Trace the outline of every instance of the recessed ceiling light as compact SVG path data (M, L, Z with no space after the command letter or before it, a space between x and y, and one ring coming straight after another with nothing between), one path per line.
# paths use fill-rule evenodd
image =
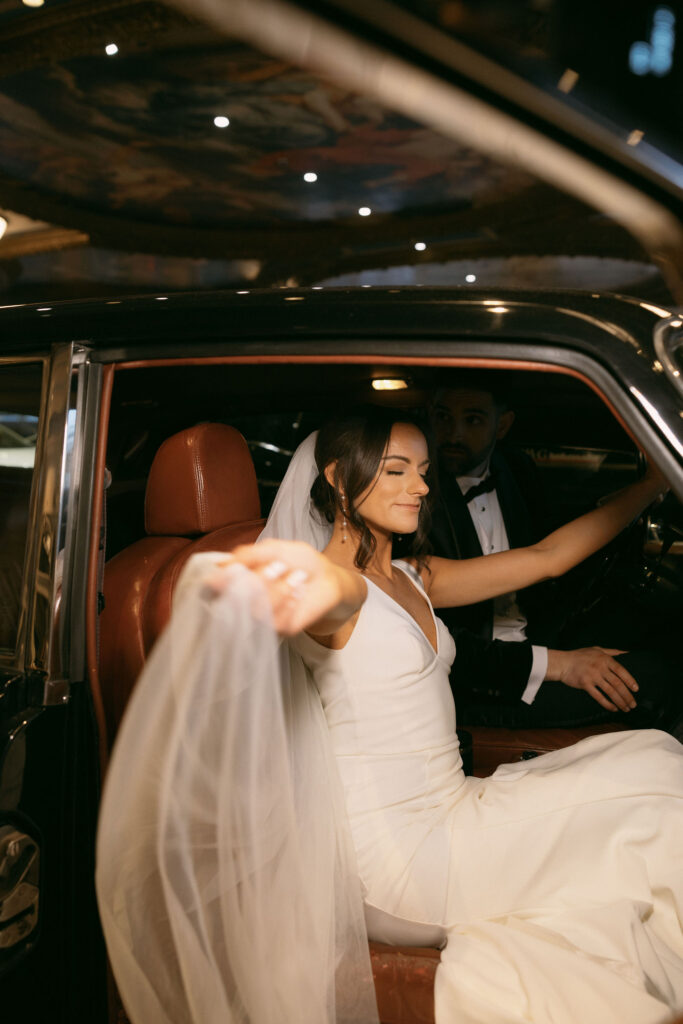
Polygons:
M404 389L408 387L408 381L404 378L397 378L378 378L372 380L372 389L380 391L386 391Z
M418 251L423 251L427 249L426 243L419 241L414 244L414 249Z
M37 310L39 312L46 312L51 311L52 307L38 307Z
M467 283L474 283L476 280L476 275L470 273L465 276L465 279Z
M0 239L4 236L8 226L8 220L4 216L0 216Z
M238 290L236 293L236 294L241 295L249 294L249 290Z
M112 42L105 46L105 52L108 56L112 56L117 54L119 50L118 45Z
M43 6L45 0L22 0L23 4L28 7L37 8Z
M169 297L165 296L157 296L156 299L158 301L167 301Z
M317 181L318 175L314 172L306 172L303 176L304 181L309 183L313 183Z
M216 127L220 128L224 128L229 126L230 122L229 118L223 115L214 117L213 122Z
M371 215L371 208L364 206L358 209L358 214L363 217L367 217L367 216Z
M496 313L505 313L509 312L508 307L502 306L490 306L490 311Z

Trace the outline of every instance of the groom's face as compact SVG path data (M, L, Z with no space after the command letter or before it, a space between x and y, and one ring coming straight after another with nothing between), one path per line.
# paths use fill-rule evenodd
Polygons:
M467 475L485 464L493 451L497 440L504 436L512 422L513 414L499 410L491 393L483 390L463 388L441 389L436 393L430 412L441 468L448 473L456 475Z

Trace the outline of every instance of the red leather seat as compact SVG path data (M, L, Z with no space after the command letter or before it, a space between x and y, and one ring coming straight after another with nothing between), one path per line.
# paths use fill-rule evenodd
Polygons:
M112 742L133 688L152 645L170 617L172 596L180 571L191 554L204 550L229 550L242 543L254 542L263 527L256 475L248 446L239 431L222 424L205 423L185 430L167 439L160 447L151 466L145 494L145 536L113 557L105 566L104 583L105 606L100 619L100 674L109 738Z

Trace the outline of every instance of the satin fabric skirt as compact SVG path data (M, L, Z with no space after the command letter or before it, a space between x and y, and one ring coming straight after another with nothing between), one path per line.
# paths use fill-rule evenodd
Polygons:
M683 746L665 733L649 730L594 736L571 747L528 761L501 767L488 779L443 776L440 790L430 777L429 806L416 813L417 792L409 794L398 765L383 771L384 814L350 815L367 903L391 916L394 941L424 943L425 926L434 926L430 941L445 941L435 989L437 1024L491 1024L530 1021L540 1024L648 1024L668 1020L674 1010L683 1011ZM389 779L396 781L395 800L389 799ZM380 926L373 937L387 939L387 931ZM417 820L424 826L421 838L417 835Z

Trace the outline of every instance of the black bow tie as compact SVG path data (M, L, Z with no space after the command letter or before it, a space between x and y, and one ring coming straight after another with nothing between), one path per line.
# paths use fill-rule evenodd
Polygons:
M477 484L469 488L463 495L464 502L467 504L476 497L482 494L491 492L496 490L496 480L494 472L490 474Z

